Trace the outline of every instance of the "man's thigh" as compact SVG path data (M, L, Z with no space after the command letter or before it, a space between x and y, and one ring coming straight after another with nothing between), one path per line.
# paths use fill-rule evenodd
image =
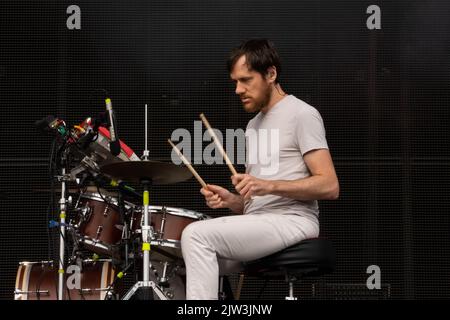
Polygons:
M218 258L241 261L248 261L260 258L285 248L291 242L280 231L280 225L284 224L289 228L289 221L280 216L266 214L256 215L245 215L224 217L196 222L188 226L189 232L210 247L212 247L217 254Z

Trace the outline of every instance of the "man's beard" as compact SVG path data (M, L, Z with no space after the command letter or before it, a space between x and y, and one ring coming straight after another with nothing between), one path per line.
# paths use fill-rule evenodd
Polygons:
M260 101L255 101L255 105L250 109L246 109L244 105L244 110L249 113L258 112L260 111L269 104L271 96L271 91L269 86L268 86L263 97Z

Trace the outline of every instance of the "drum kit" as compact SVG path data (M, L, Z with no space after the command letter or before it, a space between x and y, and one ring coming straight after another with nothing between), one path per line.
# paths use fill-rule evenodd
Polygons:
M181 252L181 233L191 223L210 218L201 213L181 208L150 205L150 191L153 186L177 183L191 178L193 169L168 163L149 160L147 142L147 105L145 111L145 148L142 158L138 157L124 142L120 140L120 153L114 156L108 146L117 134L112 132L112 121L88 118L79 125L69 129L62 120L50 116L40 121L37 126L54 136L58 150L54 154L55 163L60 165L54 179L60 182L59 221L50 221L49 227L59 228L59 257L54 261L20 262L17 272L15 290L15 300L59 300L156 299L163 300L184 298L184 289L175 286L183 286L183 258ZM133 286L125 293L123 289L123 278L132 267L143 266ZM76 183L76 200L72 204L68 187L69 183ZM126 183L139 184L136 189ZM66 258L67 248L73 248ZM137 192L138 187L142 189L141 193Z

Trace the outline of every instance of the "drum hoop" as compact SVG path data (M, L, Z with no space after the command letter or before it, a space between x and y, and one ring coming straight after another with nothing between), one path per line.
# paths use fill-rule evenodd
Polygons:
M106 203L104 199L103 200L104 197L107 201L107 202L112 204L118 207L118 200L115 198L108 196L103 196L103 199L101 196L99 193L85 192L81 194L80 193L80 198L84 198L101 202Z
M89 192L85 192L81 194L80 195L80 199L84 198L101 202L106 203L104 199L103 199L104 197L107 201L107 202L112 204L117 207L119 207L118 199L114 197L108 196L103 196L103 198L101 196L97 191L97 193ZM124 200L126 210L133 209L140 206L131 202ZM78 204L77 202L77 206L78 208Z
M165 239L161 240L154 240L150 242L152 245L157 246L169 247L171 248L180 249L181 247L180 241L179 240L169 239ZM168 244L170 245L165 245Z
M35 265L39 264L46 265L52 265L53 267L54 261L22 261L18 263L20 264L19 265L27 266L28 265Z
M92 240L92 238L86 236L82 236L81 239L81 241L82 243L93 247L96 248L102 249L108 252L113 250L113 246L115 245L110 245L105 243L101 241L98 241Z
M172 207L165 207L166 211L167 209L167 214L169 214L177 216L185 217L194 219L199 220L207 219L207 216L199 212L182 208ZM150 205L148 210L151 210L152 214L155 213L160 213L163 207L164 206L158 206Z

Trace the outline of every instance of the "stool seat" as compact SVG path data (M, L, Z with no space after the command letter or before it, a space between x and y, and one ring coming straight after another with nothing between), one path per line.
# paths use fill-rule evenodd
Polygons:
M331 241L327 239L319 238L310 239L304 240L294 245L266 257L245 263L244 273L248 275L267 278L283 278L288 275L300 278L307 276L319 276L327 273L331 273L334 269L335 261L335 251Z

